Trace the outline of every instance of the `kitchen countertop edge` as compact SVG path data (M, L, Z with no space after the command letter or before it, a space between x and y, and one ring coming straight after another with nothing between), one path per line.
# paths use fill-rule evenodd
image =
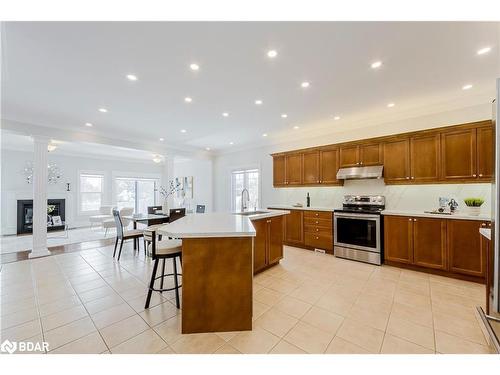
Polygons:
M276 209L295 210L299 210L316 211L335 212L333 211L338 210L341 208L325 207L296 207L292 205L267 205L268 209Z

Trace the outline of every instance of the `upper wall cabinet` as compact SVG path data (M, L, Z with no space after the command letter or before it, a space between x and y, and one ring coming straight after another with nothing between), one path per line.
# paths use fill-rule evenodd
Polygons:
M494 160L494 149L493 130L492 126L477 127L476 139L477 149L477 174L478 178L490 180L493 176Z
M336 147L330 147L328 148L324 148L319 151L320 157L320 184L340 185L343 184L343 180L338 180L336 176L339 168L339 149Z
M286 185L302 185L302 174L303 154L299 153L294 153L292 154L287 154L285 158L286 181Z
M285 155L276 155L274 156L273 157L273 184L275 187L284 186L286 185L286 180L285 159Z
M442 159L443 173L443 179L452 181L453 180L459 180L475 178L477 176L476 167L476 129L465 129L445 132L441 134Z
M320 153L318 150L303 153L303 185L320 184Z
M381 143L374 143L372 144L348 145L340 147L340 164L339 162L341 168L347 167L364 166L379 165L383 163L382 157L383 151Z
M441 174L440 149L440 134L428 134L430 135L412 136L410 139L410 179L414 182L418 183L435 181L439 179Z
M409 139L395 139L393 140L389 140L384 143L384 157L383 161L384 169L384 178L386 183L398 183L405 182L410 180L410 166Z

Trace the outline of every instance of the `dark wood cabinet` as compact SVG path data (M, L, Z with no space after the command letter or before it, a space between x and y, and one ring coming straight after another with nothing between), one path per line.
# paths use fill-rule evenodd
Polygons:
M461 274L483 277L486 277L486 254L480 243L481 240L479 230L482 227L487 227L489 224L485 222L472 220L448 220L448 228L449 260L449 265L450 271Z
M494 161L494 151L493 128L490 126L478 127L477 130L477 177L481 179L485 179L489 180L493 177Z
M344 146L340 147L340 160L339 164L340 168L358 166L359 164L359 146L357 145L352 145L348 146Z
M341 184L344 182L342 180L338 180L336 176L339 168L339 148L328 148L319 150L320 160L320 184Z
M275 216L277 217L266 218L252 221L253 224L256 231L256 236L254 240L254 274L264 270L277 263L283 258L283 216Z
M460 180L477 178L476 168L477 170L476 159L476 129L465 129L446 132L441 133L442 171L442 177L446 180Z
M320 184L320 151L312 151L303 153L303 176L302 180L304 185L313 184Z
M429 134L431 135L415 136L410 138L410 179L414 182L420 182L435 181L440 178L441 161L440 148L440 134Z
M385 259L391 261L409 264L413 263L413 225L412 218L403 216L384 216L384 243Z
M361 166L366 166L379 165L383 164L383 148L381 143L377 143L373 144L364 144L359 146L359 161Z
M383 148L384 179L386 183L396 183L410 180L410 166L409 139L393 139L385 142Z
M417 217L419 218L412 218L413 226L413 264L424 267L445 270L447 269L446 244L446 220L440 219Z
M302 153L295 153L286 155L285 159L286 181L286 185L302 185Z
M278 186L285 186L286 182L285 156L286 155L276 155L274 156L273 157L273 186L277 187Z
M290 214L286 215L284 219L285 221L285 227L284 231L285 235L285 242L292 245L294 244L299 245L303 244L304 240L303 235L303 211L299 210L290 210Z

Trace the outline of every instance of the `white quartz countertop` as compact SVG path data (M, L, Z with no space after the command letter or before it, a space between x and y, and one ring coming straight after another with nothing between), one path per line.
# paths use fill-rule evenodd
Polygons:
M490 215L481 214L477 216L469 215L466 213L459 211L455 213L450 215L442 214L435 214L427 213L423 211L417 211L395 210L384 210L380 213L383 215L406 216L421 217L435 218L452 219L467 220L490 221L491 219Z
M251 221L263 218L288 214L290 212L284 211L275 211L267 210L263 213L250 215L244 215L227 212L213 213L195 214L187 215L171 223L163 225L157 229L158 233L166 236L178 238L197 238L220 237L253 237L257 234Z
M232 213L232 214L237 215L239 215L247 217L251 220L256 220L273 217L285 215L290 214L290 211L286 210L268 209L259 209L255 212L257 213L252 213L252 211L247 211L242 214L241 211L237 211Z
M296 207L292 205L269 205L268 208L271 209L275 209L296 210L302 210L319 211L323 211L332 212L337 209L339 209L340 208L328 207Z
M480 228L479 230L480 234L487 238L487 239L491 240L491 229L487 228Z

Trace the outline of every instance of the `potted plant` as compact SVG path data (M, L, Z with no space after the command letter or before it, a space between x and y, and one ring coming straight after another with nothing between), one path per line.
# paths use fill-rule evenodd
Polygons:
M480 210L481 206L484 202L484 200L480 198L467 198L463 200L468 208L469 214L469 215L476 216L480 215Z

